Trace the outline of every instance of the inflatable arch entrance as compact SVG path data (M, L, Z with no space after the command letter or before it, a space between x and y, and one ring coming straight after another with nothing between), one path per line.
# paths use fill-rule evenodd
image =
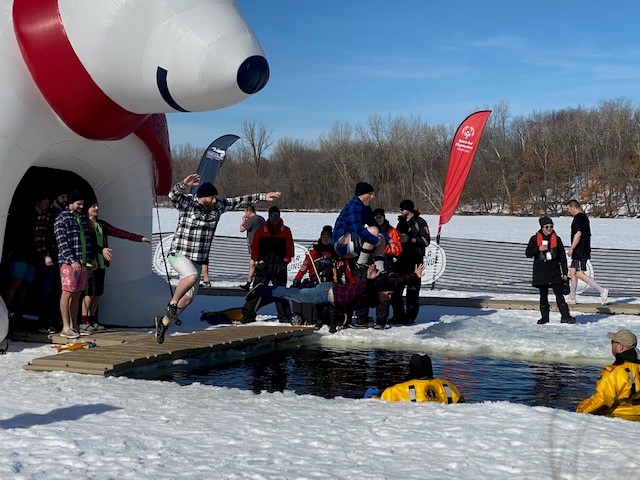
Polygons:
M166 194L171 186L171 161L165 112L204 111L227 107L239 102L262 89L268 80L269 70L263 51L233 0L13 0L0 5L0 100L4 119L0 126L0 239L4 239L10 205L17 187L30 167L43 167L73 172L86 181L100 201L101 216L119 227L151 237L153 194ZM165 282L151 271L150 246L128 245L117 250L117 259L109 270L105 294L101 301L101 314L112 323L130 326L148 326L153 315L166 304L168 292ZM7 309L0 300L0 341L7 334Z

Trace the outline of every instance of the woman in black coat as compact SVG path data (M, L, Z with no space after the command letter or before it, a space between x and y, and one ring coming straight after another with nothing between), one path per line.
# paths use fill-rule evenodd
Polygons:
M548 298L549 288L551 287L555 295L558 308L561 314L561 322L575 324L575 318L570 315L569 308L564 298L563 291L563 283L567 278L568 271L566 253L562 242L553 229L553 220L546 216L539 219L541 229L530 238L525 254L529 258L533 258L533 274L532 285L540 290L540 303L541 319L536 323L544 324L549 322L549 314L550 308Z

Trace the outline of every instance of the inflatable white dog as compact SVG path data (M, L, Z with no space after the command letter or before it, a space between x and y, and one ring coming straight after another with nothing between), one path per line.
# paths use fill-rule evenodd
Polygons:
M29 167L46 167L75 172L90 184L100 202L101 217L124 229L150 236L154 193L166 194L171 186L171 167L166 122L162 113L186 111L204 111L230 106L259 91L268 81L269 70L262 49L233 0L14 0L0 5L0 102L3 118L0 124L0 241L4 239L9 207L17 187ZM146 246L118 245L101 304L101 315L111 323L132 326L148 326L157 312L162 311L169 295L167 283L151 272L151 253ZM0 341L6 336L7 309L0 299Z

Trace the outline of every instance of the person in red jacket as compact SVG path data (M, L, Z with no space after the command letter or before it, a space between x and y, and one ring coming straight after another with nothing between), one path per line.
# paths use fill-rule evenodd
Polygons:
M294 246L291 231L284 223L281 217L279 208L273 205L268 212L268 218L264 225L257 230L252 243L251 256L255 263L255 270L253 282L254 287L271 283L275 286L287 286L287 266L290 262L294 254ZM246 300L243 307L241 324L255 322L256 312L259 307L258 299ZM291 310L288 300L277 300L276 305L279 322L284 323L291 321Z

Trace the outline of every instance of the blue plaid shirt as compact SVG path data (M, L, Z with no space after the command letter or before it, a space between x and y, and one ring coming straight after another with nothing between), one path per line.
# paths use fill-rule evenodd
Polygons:
M266 193L260 193L230 198L218 198L214 209L210 211L206 210L196 199L193 195L184 193L186 185L179 181L172 189L168 195L173 204L179 211L178 225L170 249L170 253L183 255L198 264L207 264L211 245L221 214L227 211L237 208L240 204L244 205L266 199Z
M58 248L58 263L70 265L75 262L83 264L83 257L80 228L84 231L86 250L86 262L91 262L94 258L93 246L91 240L89 227L86 215L76 214L68 209L64 209L57 217L54 224L54 232Z
M376 245L379 241L377 237L370 233L365 226L378 226L370 207L365 205L355 194L352 199L346 204L337 219L333 231L333 235L332 239L334 243L339 240L342 236L348 233L356 233L364 242Z

